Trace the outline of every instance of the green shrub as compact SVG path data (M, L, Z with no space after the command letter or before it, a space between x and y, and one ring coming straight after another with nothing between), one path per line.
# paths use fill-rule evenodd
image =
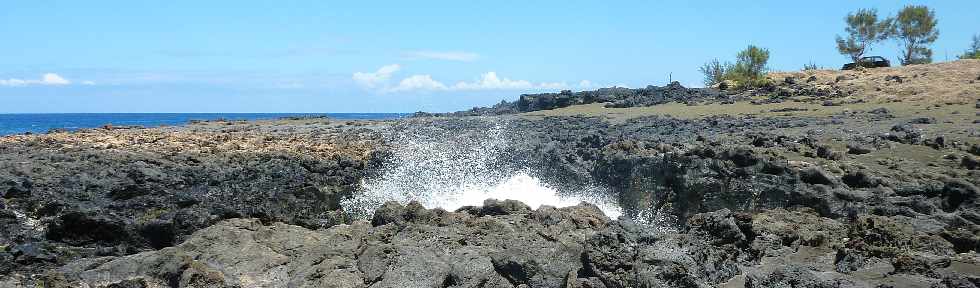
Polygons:
M750 44L747 48L738 53L735 64L727 63L722 63L716 59L708 62L699 69L705 75L705 86L711 86L726 81L733 81L738 89L749 89L764 86L768 84L765 75L768 71L767 63L769 58L770 52L766 49L758 47Z
M722 82L726 71L729 69L730 64L727 63L723 64L717 59L714 59L704 64L699 70L704 74L704 84L707 86L711 86Z
M820 67L816 64L814 62L810 62L810 63L804 65L802 70L804 71L819 70L823 68L821 67Z
M735 68L738 73L750 79L756 79L763 78L768 70L767 64L770 53L767 49L760 48L752 45L750 45L744 50L739 52Z

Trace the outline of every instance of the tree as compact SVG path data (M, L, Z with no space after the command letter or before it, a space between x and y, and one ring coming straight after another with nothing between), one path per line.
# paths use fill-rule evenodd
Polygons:
M722 64L718 59L714 59L706 63L698 69L704 74L704 82L705 86L711 86L721 82L723 80L725 73L728 69L729 64Z
M855 63L869 50L872 44L887 39L889 36L892 24L892 19L885 19L879 22L876 9L860 9L854 13L850 13L844 18L847 25L845 30L848 34L847 38L836 36L837 47L840 53L850 57Z
M939 32L936 28L937 22L934 11L925 6L909 5L902 9L895 18L893 28L890 32L899 43L903 54L899 57L903 65L922 64L931 62L932 51L928 46L938 38Z
M963 54L958 57L961 59L980 59L980 34L973 35L971 47Z
M750 88L762 86L766 80L764 76L768 70L767 63L770 54L768 50L750 44L748 47L737 54L737 59L735 64L727 63L722 63L716 59L706 63L699 69L705 76L705 85L710 86L728 80L735 81L740 88Z
M757 80L763 77L768 70L767 63L770 54L768 50L750 44L745 50L740 51L737 55L737 60L733 69L735 74L749 80Z

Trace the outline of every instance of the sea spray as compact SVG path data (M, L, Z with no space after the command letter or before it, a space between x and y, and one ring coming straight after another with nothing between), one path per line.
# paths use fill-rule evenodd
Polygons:
M487 198L519 200L534 208L544 205L559 207L572 206L584 201L597 205L609 216L614 218L621 215L622 211L611 196L601 187L580 187L573 189L558 189L547 184L535 175L535 163L528 162L526 158L512 156L514 137L508 129L507 119L474 117L466 120L459 120L453 125L428 125L424 122L411 123L389 136L391 151L378 175L363 180L360 191L341 203L345 210L360 218L369 217L377 207L388 201L406 202L417 201L427 208L442 208L450 211L468 205L480 205Z

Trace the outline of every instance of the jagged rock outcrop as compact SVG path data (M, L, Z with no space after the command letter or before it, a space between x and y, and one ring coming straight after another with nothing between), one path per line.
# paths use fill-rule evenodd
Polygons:
M41 279L46 287L710 287L733 281L744 281L745 287L768 287L791 284L800 287L872 287L892 280L946 287L944 283L968 283L979 279L963 270L964 265L977 265L979 259L942 253L936 254L867 254L879 250L853 246L859 239L870 245L883 245L900 239L873 237L867 229L898 237L900 226L870 226L865 219L844 223L823 218L807 211L766 210L754 215L733 213L725 209L692 216L686 232L607 219L597 207L587 204L561 208L544 206L533 210L516 201L487 200L482 207L467 207L456 212L423 208L417 203L389 203L375 214L373 222L363 221L316 230L280 223L265 224L255 219L229 219L198 231L180 245L132 255L80 259L45 274ZM843 245L861 259L852 272L820 271L819 266L833 266L846 259L832 249ZM861 276L875 269L886 269L884 277Z
M81 257L124 255L171 246L181 242L194 232L224 219L244 217L258 218L268 223L281 222L312 228L330 226L347 221L337 205L340 198L350 195L372 160L372 131L357 131L357 125L322 128L331 124L306 125L304 120L267 125L233 122L209 122L175 128L140 129L96 129L71 133L61 132L39 135L20 135L0 137L0 255L21 260L0 266L0 274L28 275L36 274Z

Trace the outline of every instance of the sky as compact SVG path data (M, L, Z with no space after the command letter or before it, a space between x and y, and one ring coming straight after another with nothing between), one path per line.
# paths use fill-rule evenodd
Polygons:
M849 59L835 50L834 36L844 34L844 16L860 8L877 8L881 16L893 15L907 4L927 5L936 11L940 36L932 46L935 61L951 60L969 46L972 35L980 33L980 1L697 1L456 1L26 1L5 1L0 17L0 113L145 112L444 112L515 100L523 93L591 90L608 86L635 87L666 84L670 79L688 86L703 86L698 67L712 58L731 62L738 50L752 44L771 50L770 68L777 71L798 70L810 62L826 68L838 68ZM898 45L890 41L875 45L869 55L882 55L897 63Z

